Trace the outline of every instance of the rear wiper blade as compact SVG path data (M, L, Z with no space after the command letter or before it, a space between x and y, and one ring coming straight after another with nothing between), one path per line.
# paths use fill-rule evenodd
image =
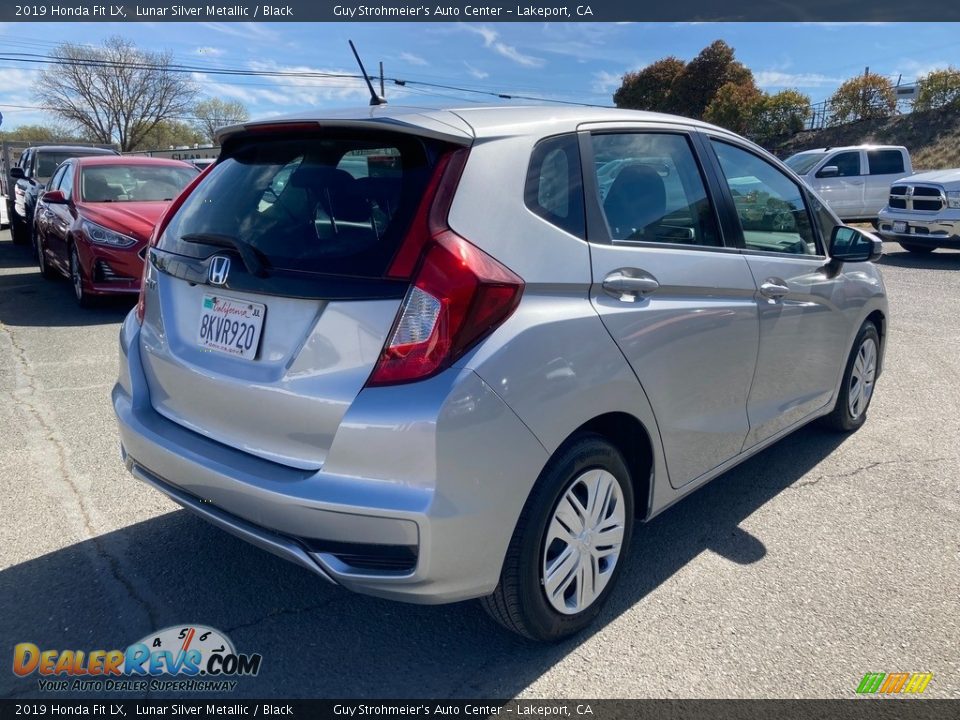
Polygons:
M262 252L238 238L228 235L216 233L191 233L181 236L180 240L188 243L201 244L234 249L239 253L248 271L256 277L266 277L266 259Z

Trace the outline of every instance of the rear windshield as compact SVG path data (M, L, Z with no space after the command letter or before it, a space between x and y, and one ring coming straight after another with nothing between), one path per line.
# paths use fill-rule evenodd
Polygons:
M37 154L36 170L34 178L42 183L46 183L53 175L59 165L69 158L76 157L87 156L95 154L109 154L107 153L90 153L75 149L64 151L42 151Z
M378 133L354 136L249 139L243 144L225 150L225 156L183 204L159 240L160 249L195 257L206 257L223 249L180 240L185 236L227 235L255 248L272 268L373 278L383 276L415 212L430 176L430 152L421 139L395 134Z
M784 163L799 175L805 175L824 157L824 153L800 153L789 157Z
M81 199L86 202L132 202L171 201L200 172L192 167L133 165L99 165L82 169L81 174Z

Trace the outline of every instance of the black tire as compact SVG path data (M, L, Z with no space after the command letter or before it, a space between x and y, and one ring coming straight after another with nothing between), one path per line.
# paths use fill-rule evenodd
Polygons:
M900 244L903 249L913 254L925 255L933 252L936 248L932 246L924 245L919 245L901 242Z
M83 308L89 308L95 304L94 298L83 289L83 274L75 244L71 243L69 247L70 275L71 287L73 291L74 297L78 305Z
M11 220L11 236L13 244L18 245L27 245L29 237L25 221L14 216Z
M38 233L34 233L34 242L33 247L41 277L46 280L52 280L57 277L58 273L54 269L49 266L42 245L42 239Z
M879 334L875 325L867 320L860 329L849 355L839 393L834 407L830 414L820 420L824 426L831 430L839 432L851 432L857 430L864 424L873 392L879 360L880 344ZM855 366L861 349L868 340L872 340L876 353L873 379L870 385L870 393L865 404L856 415L851 411L850 402L851 393L856 385L852 381Z
M560 448L544 469L522 511L508 549L498 585L493 594L480 601L491 617L506 628L527 638L542 641L557 641L581 631L594 621L614 588L626 561L634 522L634 496L627 466L617 449L599 435L590 433L576 437ZM591 604L577 614L563 614L552 607L544 590L542 565L548 526L560 501L569 489L575 486L583 473L592 469L602 469L612 474L621 490L625 512L622 541L617 559L606 585Z

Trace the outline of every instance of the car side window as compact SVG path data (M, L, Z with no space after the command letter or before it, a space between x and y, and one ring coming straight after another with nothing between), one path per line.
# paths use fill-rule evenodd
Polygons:
M708 197L704 181L687 136L682 134L637 132L633 133L603 133L592 136L594 167L602 210L613 242L651 242L715 247L723 245L714 212Z
M65 164L62 169L63 171L58 188L68 200L71 198L73 186L73 166L69 164Z
M905 171L902 153L898 150L868 150L867 155L870 175L904 174Z
M800 255L818 255L818 249L803 191L794 181L770 163L743 149L722 141L712 140L724 176L733 198L742 229L745 247L752 250Z
M545 139L539 142L533 150L528 168L524 196L526 206L539 217L567 232L581 238L585 237L585 213L583 197L579 144L575 135L569 134Z
M46 187L47 191L58 190L63 177L66 168L65 166L58 169L56 173L52 176Z
M832 177L853 177L862 175L860 151L840 152L825 163L824 167L835 166L838 168L838 173ZM822 169L816 176L821 177Z

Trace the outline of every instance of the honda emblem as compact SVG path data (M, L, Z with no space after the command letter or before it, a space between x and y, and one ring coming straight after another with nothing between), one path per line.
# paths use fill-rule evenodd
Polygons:
M230 268L230 258L222 256L217 256L212 259L208 277L211 284L219 286L224 286L227 280Z

